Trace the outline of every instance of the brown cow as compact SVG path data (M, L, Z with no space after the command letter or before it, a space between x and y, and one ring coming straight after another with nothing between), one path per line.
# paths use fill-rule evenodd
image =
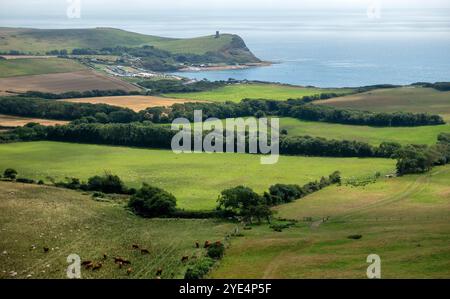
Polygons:
M85 268L88 269L92 268L94 265L94 263L92 262L88 262L90 263L85 264Z
M187 262L189 259L189 257L187 256L183 256L181 260L181 262Z
M211 245L210 241L205 241L204 246L204 248L207 248L211 246Z
M150 254L149 250L145 249L141 249L141 254L144 254L142 255L146 254Z
M92 263L92 261L86 260L87 261L82 261L81 264L83 266L85 266Z
M131 262L130 261L125 259L121 257L115 257L114 260L115 263L127 264L131 264Z
M219 246L222 245L221 241L217 241L216 240L215 245Z
M100 262L96 263L95 263L92 268L93 271L98 270L102 267L102 263Z
M162 268L158 268L156 272L156 276L161 276L162 274L163 269Z

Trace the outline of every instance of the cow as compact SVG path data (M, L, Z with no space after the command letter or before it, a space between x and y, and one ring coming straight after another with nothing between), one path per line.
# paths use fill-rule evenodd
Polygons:
M181 260L181 262L187 262L189 259L189 257L187 256L183 256Z
M204 246L204 248L207 248L211 246L211 245L210 241L205 241Z
M139 245L135 244L133 244L132 247L134 249L139 249Z
M44 253L46 253L50 250L49 249L48 247L43 247Z
M130 264L132 263L128 260L123 259L125 258L119 257L115 257L114 260L115 263L124 264Z
M195 242L195 247L197 248L201 247L200 246L199 242Z
M156 276L161 276L162 274L163 269L162 268L158 268L156 272Z
M108 257L106 253L103 254L103 258L105 261Z
M84 261L82 261L81 264L83 266L85 266L92 263L92 261L86 260Z
M98 270L102 267L102 263L100 262L96 263L95 263L92 268L93 271Z
M149 250L145 249L141 249L141 254L144 254L142 255L146 254L150 254Z
M133 271L133 270L131 267L127 269L127 275L130 275Z

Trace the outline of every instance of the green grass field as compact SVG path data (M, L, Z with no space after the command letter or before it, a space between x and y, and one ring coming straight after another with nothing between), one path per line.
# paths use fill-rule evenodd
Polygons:
M359 126L326 123L318 122L304 121L292 118L280 118L280 128L288 130L288 136L296 136L307 135L340 140L344 139L361 141L369 143L373 145L378 145L383 142L397 142L401 144L436 144L438 135L443 132L450 132L450 124L434 126L408 127L381 127Z
M332 92L340 94L347 94L353 91L350 89L327 89L315 88L299 87L274 84L236 84L227 86L209 91L188 93L173 93L165 94L165 96L170 97L188 99L221 102L229 101L238 102L245 98L251 98L255 99L260 98L278 100L286 100L290 98L300 98L304 96Z
M85 180L91 176L109 171L120 176L129 186L139 187L143 181L166 189L177 197L178 206L189 210L210 209L215 208L217 196L223 189L243 184L262 192L275 183L288 183L303 184L331 174L335 170L341 171L344 179L369 175L373 175L378 171L384 174L395 172L395 160L385 159L330 158L281 156L277 164L261 166L259 156L246 154L176 154L167 150L155 150L119 147L50 142L27 142L27 143L0 144L0 169L11 167L16 169L21 176L37 179L44 179L49 176L62 181L66 177L76 177Z
M99 202L79 192L43 186L14 183L0 182L0 244L1 248L0 279L11 278L13 273L17 273L13 278L66 278L67 258L69 254L78 254L82 261L86 260L102 262L102 268L96 271L81 269L82 278L135 278L154 279L158 268L164 269L160 278L182 278L187 267L199 257L204 255L204 249L195 249L195 242L223 240L224 236L232 230L234 225L212 220L143 219L132 214L124 208L125 203L121 201ZM131 265L120 269L113 260L117 255L131 261ZM134 243L150 251L150 255L142 255L139 251L131 249ZM188 263L181 263L182 256L189 256ZM48 253L44 253L43 246L50 249ZM127 275L128 267L132 268L131 274ZM107 254L107 259L103 260L103 254Z
M221 34L220 38L216 39L213 35L195 38L179 39L161 37L141 34L113 28L71 29L41 29L7 28L0 28L0 51L18 50L27 53L44 54L48 51L55 50L66 49L70 51L75 48L80 48L101 49L107 47L125 46L130 47L135 47L145 45L152 45L156 47L173 53L204 54L210 51L215 52L230 44L233 35L229 34Z
M401 144L427 144L429 145L436 144L438 135L443 132L450 132L450 124L434 126L406 127L381 127L359 126L337 124L321 122L305 121L293 118L280 118L280 129L286 129L288 132L288 136L303 136L307 135L317 137L321 137L329 139L346 140L355 140L369 143L376 146L384 142L397 142ZM223 126L225 127L225 120L220 120ZM219 121L212 121L211 124L217 123Z
M450 166L436 168L428 174L390 179L381 179L375 183L364 187L336 186L327 188L305 198L277 208L278 216L301 220L296 225L281 232L275 232L266 225L254 226L252 230L242 231L244 236L233 241L219 267L210 274L211 278L366 278L366 270L368 266L366 259L369 254L378 254L381 259L381 278L448 278L450 274L450 224L449 220L450 210ZM361 240L353 240L346 237L356 234L362 235ZM302 221L304 217L313 217L312 223ZM328 216L329 220L323 223L320 220Z
M448 122L450 119L450 92L443 92L431 88L413 87L404 87L392 89L381 89L359 94L315 102L318 104L331 105L337 107L352 108L361 110L365 110L381 112L407 111L416 113L425 112L442 115Z
M26 58L24 59L20 59L0 60L0 78L12 77L19 76L34 75L56 73L62 73L86 70L86 67L73 60L57 58Z

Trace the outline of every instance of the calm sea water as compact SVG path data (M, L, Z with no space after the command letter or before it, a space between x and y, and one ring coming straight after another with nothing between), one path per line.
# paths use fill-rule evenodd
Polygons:
M213 14L193 12L167 13L154 13L130 15L92 14L84 12L81 19L68 19L63 16L24 18L3 16L0 20L0 26L51 28L95 27L115 27L147 34L175 37L189 37L213 34L216 30L238 34L243 37L249 47L260 59L275 62L272 66L237 70L197 72L184 72L179 74L193 78L215 80L225 80L229 78L270 81L302 85L311 85L325 87L357 86L386 83L397 84L408 84L420 81L432 82L441 81L450 81L450 11L395 11L383 12L379 19L369 19L365 11L343 12L337 13L329 12L323 13L315 12L253 13Z

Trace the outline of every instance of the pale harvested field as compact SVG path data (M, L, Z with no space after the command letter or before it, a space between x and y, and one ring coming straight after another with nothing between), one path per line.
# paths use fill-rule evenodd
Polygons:
M100 97L86 98L64 99L62 101L81 103L104 104L128 108L133 110L137 112L145 109L150 107L163 106L167 107L177 103L194 102L193 100L177 99L153 96L144 96L136 95L134 96L120 96Z
M14 116L0 114L0 127L19 127L31 122L38 123L45 126L57 125L58 124L62 125L68 123L67 121L52 120L46 119L34 118L30 118Z
M23 59L46 58L55 58L58 56L50 55L41 56L31 55L0 55L2 57L8 60L15 59Z
M116 78L111 77L89 70L81 71L67 73L47 74L26 76L22 76L6 78L0 78L0 93L3 93L7 91L16 92L36 91L56 93L60 93L72 91L106 90L119 89L130 91L140 90L135 86Z

